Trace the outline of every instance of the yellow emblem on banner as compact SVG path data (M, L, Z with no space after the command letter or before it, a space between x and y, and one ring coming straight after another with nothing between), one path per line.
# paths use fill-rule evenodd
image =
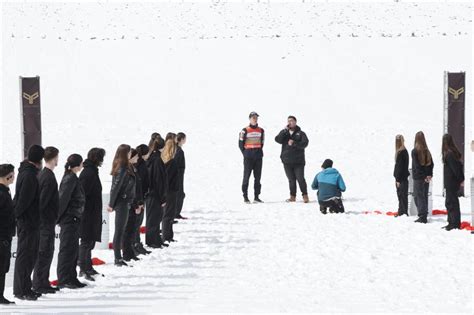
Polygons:
M450 87L448 90L449 93L453 95L454 99L458 100L460 93L461 95L464 91L464 87L459 88L461 89L456 90Z
M35 99L39 97L39 93L37 92L33 93L35 94L30 95L24 92L23 93L23 98L27 99L29 103L29 105L32 105L33 104Z

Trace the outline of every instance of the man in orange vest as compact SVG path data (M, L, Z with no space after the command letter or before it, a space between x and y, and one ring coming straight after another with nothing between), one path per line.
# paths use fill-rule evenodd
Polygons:
M259 115L255 112L251 112L249 115L249 125L241 130L239 138L239 146L244 158L244 173L242 185L242 190L245 203L250 203L248 196L249 177L253 171L254 176L254 203L260 203L264 202L259 197L261 190L261 184L260 182L262 169L264 137L264 129L258 126L258 119Z

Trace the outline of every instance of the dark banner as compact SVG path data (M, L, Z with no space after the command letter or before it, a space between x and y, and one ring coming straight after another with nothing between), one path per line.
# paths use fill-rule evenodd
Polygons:
M447 132L452 135L457 146L462 154L463 163L464 163L465 149L465 96L466 92L465 79L465 72L459 73L447 73L447 124ZM461 189L460 193L464 196L464 189Z
M28 149L32 144L37 144L41 145L42 141L41 126L40 80L38 76L29 78L20 77L21 108L22 110L22 129L23 157L26 157Z

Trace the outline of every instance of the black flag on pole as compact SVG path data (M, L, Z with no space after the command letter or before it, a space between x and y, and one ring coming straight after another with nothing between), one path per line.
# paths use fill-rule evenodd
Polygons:
M27 157L27 152L30 146L34 144L41 145L42 142L41 125L40 78L39 76L27 78L20 76L20 83L22 123L22 133L23 157Z

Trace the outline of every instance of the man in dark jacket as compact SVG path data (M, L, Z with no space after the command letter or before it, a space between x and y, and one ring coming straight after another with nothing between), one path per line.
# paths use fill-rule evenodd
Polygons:
M81 220L80 229L80 237L81 239L79 248L78 263L80 270L79 277L85 277L87 280L94 281L93 276L99 273L93 268L92 263L91 253L95 246L95 243L101 241L102 227L102 187L99 175L99 167L101 167L105 156L105 150L101 148L93 148L89 150L87 159L83 163L83 169L79 177L79 179L84 190L85 200L84 212Z
M242 185L242 190L245 203L250 203L248 196L249 179L253 171L254 179L254 202L259 203L263 202L259 197L261 190L261 184L260 182L262 173L263 157L263 149L265 136L264 133L264 129L258 126L258 119L259 115L255 112L251 112L249 115L249 125L241 130L239 137L239 146L244 158L244 171Z
M14 170L14 166L10 164L2 164L0 167L0 305L16 304L8 300L4 297L5 277L8 272L10 267L12 238L15 234L15 222L14 209L9 187L13 182L15 177Z
M51 287L49 280L49 273L54 253L55 229L59 208L59 203L58 184L53 172L58 164L58 156L59 152L57 148L53 147L46 147L44 156L45 166L40 172L38 176L40 196L39 200L40 222L40 235L38 255L33 275L33 291L44 294L55 293L58 289Z
M42 166L42 160L44 156L44 149L38 145L32 145L28 151L27 159L21 162L17 181L14 200L15 208L15 214L17 221L17 255L15 263L14 282L14 286L13 291L16 298L24 300L35 300L42 295L33 291L32 286L31 275L34 268L38 253L40 217L39 208L39 185L37 177L39 170Z
M309 202L307 190L307 185L304 177L305 157L305 149L308 145L309 141L306 135L297 124L297 120L293 115L288 117L287 125L275 138L276 142L282 145L281 156L282 163L284 164L284 169L289 182L290 193L290 197L286 202L296 202L296 183L297 180L305 203Z
M184 152L182 148L186 142L186 135L182 132L177 133L177 151L175 157L178 167L178 183L179 187L177 195L176 215L176 219L188 219L182 216L181 213L183 206L185 196L184 189L184 185L185 163L185 156Z

